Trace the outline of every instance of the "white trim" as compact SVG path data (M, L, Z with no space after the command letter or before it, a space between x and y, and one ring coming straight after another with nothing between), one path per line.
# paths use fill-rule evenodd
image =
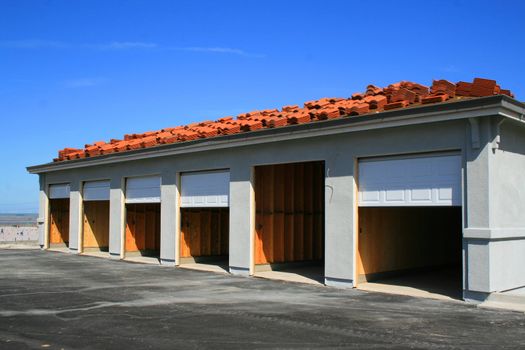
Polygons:
M469 239L488 239L486 240L495 239L521 239L525 238L525 227L519 227L517 228L465 228L463 231L463 237Z

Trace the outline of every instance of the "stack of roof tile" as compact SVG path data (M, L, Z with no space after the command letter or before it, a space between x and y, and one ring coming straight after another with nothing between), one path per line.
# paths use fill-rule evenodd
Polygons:
M59 151L58 156L54 161L70 160L122 152L168 144L259 130L265 128L274 128L338 118L360 115L407 107L413 105L436 103L454 99L472 98L502 94L514 97L512 93L508 90L501 89L494 80L475 78L472 83L464 82L452 83L446 80L434 80L430 88L414 82L403 81L381 88L370 84L363 93L355 93L348 98L324 98L304 103L303 108L296 105L284 107L280 110L274 109L250 112L239 115L235 118L230 116L213 121L207 121L138 134L126 134L122 140L113 139L109 142L101 141L85 145L84 149L65 148Z

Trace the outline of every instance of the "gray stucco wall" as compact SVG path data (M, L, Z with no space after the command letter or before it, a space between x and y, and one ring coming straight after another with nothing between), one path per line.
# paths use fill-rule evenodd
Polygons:
M98 179L111 179L110 253L122 256L122 234L124 229L123 200L123 186L125 177L158 174L162 176L161 246L161 258L167 263L176 259L177 244L176 231L178 204L176 198L176 175L182 172L215 169L230 169L230 264L233 272L246 274L253 270L253 190L252 177L253 167L257 165L306 161L323 160L326 165L325 183L326 247L326 271L327 283L353 285L355 252L354 245L355 205L356 191L354 185L355 164L360 157L457 150L461 152L465 145L466 121L451 121L424 125L400 127L276 142L222 150L203 152L99 166L95 166L50 173L46 174L46 185L62 182L71 182L71 236L79 237L80 223L78 216L80 212L80 182ZM72 241L71 247L78 247L78 239Z
M518 287L525 286L525 128L510 121L505 121L500 127L499 147L492 152L491 173L491 219L492 239L490 243L490 256L491 268L490 291L502 291Z
M319 160L325 161L325 277L328 285L353 287L356 234L355 229L356 215L357 163L360 158L414 153L456 151L463 155L465 238L464 243L465 289L486 293L500 288L513 286L524 277L517 267L500 274L501 267L493 260L512 251L512 257L508 261L514 264L521 262L524 250L521 243L493 242L482 234L494 227L513 227L514 222L524 227L524 219L519 214L525 205L522 189L513 190L509 196L501 198L488 188L509 191L509 181L518 187L519 175L496 172L494 165L513 163L513 172L524 174L525 167L523 137L521 132L503 125L501 149L494 154L491 147L493 129L488 119L479 120L480 147L472 147L471 127L467 119L453 121L353 132L327 136L306 137L301 139L268 142L255 145L131 161L113 164L52 172L43 175L42 199L49 184L71 182L72 213L70 235L79 237L80 223L77 216L80 211L79 184L84 180L111 179L110 230L110 253L116 257L123 257L124 209L124 185L126 177L157 174L162 176L161 205L161 261L166 264L178 264L178 190L178 177L182 172L217 169L230 169L230 267L232 273L248 275L253 272L254 216L253 167L259 165ZM503 208L517 201L521 203L509 212L493 208ZM78 247L78 240L72 242L72 247ZM514 141L505 141L507 135Z
M525 217L525 189L524 185L525 163L525 128L512 121L505 121L498 127L503 118L485 118L480 121L480 136L483 141L480 148L468 152L467 167L468 176L466 185L468 195L466 229L464 234L466 290L483 293L478 295L472 294L474 298L484 298L484 293L497 292L520 287L525 285Z

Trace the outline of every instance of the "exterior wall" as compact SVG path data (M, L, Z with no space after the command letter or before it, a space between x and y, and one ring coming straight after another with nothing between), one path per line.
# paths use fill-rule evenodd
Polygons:
M500 128L499 148L492 152L491 171L491 240L489 244L490 274L490 291L502 291L525 286L525 154L525 130L523 126L514 124L510 121L504 121Z
M505 121L500 118L486 118L480 121L480 136L484 142L479 149L470 149L468 153L467 166L468 179L467 184L468 201L466 227L464 234L464 244L466 265L465 297L469 299L484 300L488 293L504 291L525 286L525 215L525 184L524 180L525 168L525 128L510 121Z
M253 273L254 211L253 167L258 165L325 160L325 273L327 285L354 287L355 240L356 206L355 165L360 157L380 156L426 152L453 151L461 152L465 148L467 122L462 120L430 124L382 129L267 143L229 149L147 159L100 166L93 166L45 174L45 184L71 182L71 237L79 237L81 200L80 183L84 181L111 179L110 204L110 254L115 257L123 257L122 247L124 227L124 185L126 177L158 174L162 175L161 246L161 262L169 264L178 264L178 238L179 207L177 194L180 190L177 179L181 172L219 169L230 169L230 272L247 275ZM78 247L78 238L72 247Z

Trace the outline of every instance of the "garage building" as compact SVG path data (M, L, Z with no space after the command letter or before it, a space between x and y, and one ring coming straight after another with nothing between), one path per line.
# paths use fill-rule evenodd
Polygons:
M68 247L70 251L107 250L112 258L121 259L137 254L158 257L162 264L212 263L226 266L230 273L249 276L265 271L313 270L325 285L351 288L406 276L405 281L424 279L435 289L452 288L465 300L482 301L492 294L525 288L525 106L492 80L476 78L472 83L435 80L430 87L410 82L400 82L381 89L372 85L348 98L327 98L306 102L303 107L289 106L139 134L128 134L121 139L87 145L81 149L64 148L53 162L27 168L40 178L40 243L43 248Z

